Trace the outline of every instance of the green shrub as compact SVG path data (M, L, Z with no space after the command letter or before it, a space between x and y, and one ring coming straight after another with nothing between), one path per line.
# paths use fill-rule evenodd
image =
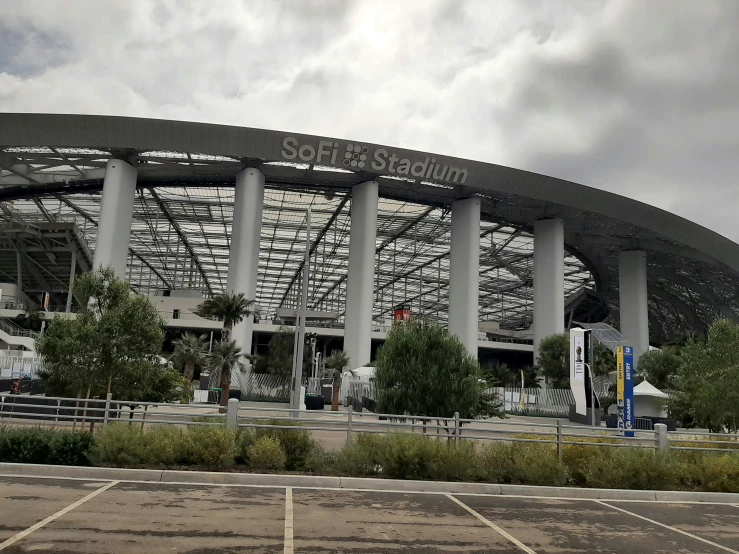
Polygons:
M92 465L92 453L95 442L95 438L92 433L87 432L69 431L56 431L52 433L52 441L48 459L46 463L54 465L87 466Z
M435 458L436 442L422 435L406 434L397 433L382 437L378 442L379 463L384 477L399 479L428 479L432 475Z
M306 459L304 469L308 472L321 475L334 475L338 473L337 462L339 455L336 451L330 450L326 450L318 446L313 449Z
M298 471L304 469L306 460L310 454L316 447L316 442L312 439L311 435L308 431L297 429L255 428L255 436L257 439L265 437L269 437L279 441L286 455L286 460L285 469L292 471ZM299 427L300 423L283 420L273 420L262 423L269 425L292 426Z
M735 454L715 454L706 453L695 457L694 463L690 465L689 471L696 486L702 490L712 492L718 492L739 493L739 455Z
M481 449L478 455L478 466L481 478L486 482L495 483L506 483L508 468L510 467L512 455L511 450L511 445L501 441L496 441L484 445Z
M432 462L431 471L427 478L446 481L479 481L482 477L475 442L462 440L456 445L452 440L435 441L434 456Z
M151 464L169 467L186 462L188 454L188 442L186 434L181 428L169 425L156 425L149 428L145 433L145 449L147 457L146 462Z
M96 464L118 467L137 467L145 464L148 458L144 433L138 425L130 425L126 423L110 423L107 428L95 434L95 445L93 449L93 458Z
M605 452L591 459L585 467L583 472L586 485L590 487L647 490L667 490L674 489L678 483L681 469L676 457L669 453L655 452L651 449L634 447L632 448L610 448Z
M563 486L567 484L568 478L567 471L563 463L558 461L556 447L549 445L539 445L528 443L514 443L511 448L510 464L506 472L506 481L514 484L548 486Z
M337 455L335 464L336 472L341 475L360 477L377 475L380 469L379 450L379 445L378 436L363 434L358 434L353 442L345 446Z
M265 436L258 439L247 448L247 456L249 465L256 469L284 469L286 462L286 456L279 441L271 437Z
M582 445L570 445L568 444L563 446L563 461L570 476L571 482L576 485L581 486L585 485L587 481L586 472L588 468L596 458L608 455L615 448L610 448Z
M232 466L235 460L236 450L236 434L233 430L218 426L190 426L187 433L188 445L188 462L212 469L217 469Z
M0 462L66 465L91 465L90 452L94 439L90 433L77 431L62 431L38 428L12 428L2 427L0 431Z
M41 464L47 463L50 452L50 432L46 430L38 428L5 428L0 435L0 461L7 462Z
M248 459L248 449L256 440L256 434L254 429L248 428L243 429L239 429L236 436L235 457L235 461L238 463L247 463Z

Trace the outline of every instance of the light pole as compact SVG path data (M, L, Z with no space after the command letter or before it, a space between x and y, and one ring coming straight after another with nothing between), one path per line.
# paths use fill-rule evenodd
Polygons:
M306 213L306 242L302 281L302 288L300 305L297 312L296 323L296 334L295 339L296 343L295 354L293 361L293 368L292 381L293 393L291 399L291 408L295 410L299 409L300 405L300 394L302 383L302 361L304 348L305 334L305 323L307 312L307 304L309 273L310 251L311 223L311 211L309 208ZM298 412L292 412L293 417L298 417Z

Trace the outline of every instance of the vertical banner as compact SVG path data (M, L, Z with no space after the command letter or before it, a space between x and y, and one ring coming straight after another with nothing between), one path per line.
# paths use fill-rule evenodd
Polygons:
M576 413L583 415L587 415L587 399L585 381L585 358L586 354L585 333L583 329L576 329L574 328L570 330L570 385L575 401Z
M634 354L633 347L627 346L623 348L623 377L624 387L623 391L624 407L624 424L626 431L624 436L631 437L635 436L633 430L635 426L634 399Z
M621 436L623 434L625 428L624 411L624 394L625 390L624 371L624 346L618 346L616 354L617 366L617 393L616 397L617 403L617 427Z

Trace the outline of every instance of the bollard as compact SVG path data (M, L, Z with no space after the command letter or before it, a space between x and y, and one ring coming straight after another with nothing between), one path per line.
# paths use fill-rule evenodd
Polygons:
M563 444L562 427L561 420L557 418L557 453L559 462L562 462L563 458Z
M353 412L353 408L350 404L347 419L347 431L346 444L349 445L352 441L352 426Z
M226 428L235 430L237 426L238 406L239 400L234 398L228 400L226 418Z
M654 425L656 437L656 446L659 451L667 451L669 448L668 437L667 432L667 428L666 424L658 423Z
M111 393L107 393L106 397L105 408L104 414L103 429L107 428L107 427L109 420L109 415L111 403L112 395Z
M455 434L455 446L458 446L459 442L460 434L460 417L459 412L455 412L454 414Z

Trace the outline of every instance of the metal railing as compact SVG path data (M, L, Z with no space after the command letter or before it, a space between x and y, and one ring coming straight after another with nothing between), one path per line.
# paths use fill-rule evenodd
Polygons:
M41 358L37 356L32 357L14 356L8 356L0 352L0 379L15 379L25 377L33 379L37 377L39 371L44 368Z
M12 321L6 318L0 318L0 328L8 334L12 336L36 338L38 335L38 333L30 330L25 329L21 327Z
M499 441L545 445L555 449L561 459L564 446L620 448L629 447L646 448L662 451L739 452L739 435L691 431L668 432L665 424L656 424L654 430L633 431L634 437L624 436L623 430L575 425L559 420L546 423L497 419L463 419L457 413L452 417L415 416L392 414L376 414L351 410L332 412L298 410L280 407L251 406L232 399L216 413L204 413L203 408L219 408L212 405L163 403L116 400L110 395L104 399L89 399L0 394L0 423L67 425L102 423L104 427L112 420L149 425L163 424L176 425L221 425L235 430L248 428L295 429L298 424L301 430L310 431L316 439L329 439L328 435L339 433L348 444L356 435L369 434L412 433L454 441L469 440L482 443Z

